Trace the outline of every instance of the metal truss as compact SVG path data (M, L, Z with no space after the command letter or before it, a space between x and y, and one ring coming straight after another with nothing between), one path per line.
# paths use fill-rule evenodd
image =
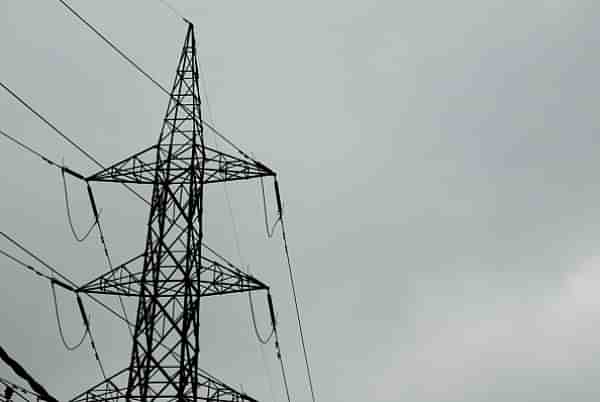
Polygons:
M252 276L233 266L227 266L214 260L201 256L202 263L199 271L193 273L192 280L199 284L199 292L201 297L258 290L267 290L268 286ZM129 268L132 264L140 263L146 254L140 254L77 289L78 292L127 296L136 296L140 294L143 277L143 271L134 271ZM156 297L163 297L184 296L180 293L179 281L170 279L169 274L175 270L176 266L165 261L159 273L161 280L159 284L161 288ZM186 257L182 253L180 263Z
M245 156L237 157L205 146L200 107L197 60L193 27L190 22L178 65L161 133L157 143L86 178L87 182L115 182L153 185L144 252L80 287L77 292L126 296L134 296L139 299L129 366L92 388L74 398L72 402L117 400L136 401L256 401L248 396L231 388L199 368L199 306L201 297L268 289L265 284L225 261L217 261L203 256L203 208L204 184L242 180L274 175L273 171L262 164Z
M211 402L258 402L253 398L241 392L234 389L207 373L203 372L199 374L198 387L195 400ZM91 402L120 401L125 400L125 396L127 392L127 387L121 384L127 380L127 372L130 368L126 368L103 381L84 393L73 398L70 402ZM179 400L179 399L167 396L159 390L169 385L165 382L156 380L149 383L150 389L148 393L153 400L159 400L167 402ZM142 395L134 394L127 398L132 401L141 401L146 400ZM162 367L167 372L176 371L176 367ZM192 400L192 395L184 395L184 400Z
M3 387L0 387L1 392L0 395L0 402L30 402L43 400L42 396L35 392L24 388L4 378L0 378L0 383Z
M165 144L154 145L115 164L87 178L87 181L130 183L137 184L157 184L155 172L163 168L168 162L172 174L171 179L173 184L188 184L189 177L188 173L190 160L189 156L191 144L187 143L173 143L172 147ZM254 161L236 157L209 147L204 147L205 153L203 183L214 183L263 177L275 175L272 171L263 165ZM202 154L197 144L196 154Z

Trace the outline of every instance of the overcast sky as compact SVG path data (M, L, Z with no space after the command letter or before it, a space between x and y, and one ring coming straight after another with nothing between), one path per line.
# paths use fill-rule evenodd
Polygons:
M203 71L204 116L248 152L278 172L318 401L482 402L597 401L600 394L600 184L598 89L600 5L592 1L357 1L249 2L170 0L196 27L199 60ZM0 0L0 78L103 163L116 161L156 142L168 100L54 1ZM74 241L68 228L59 172L0 138L1 189L0 230L13 235L80 284L107 270L97 233L81 244ZM88 344L71 354L60 345L48 284L4 259L0 261L0 342L53 393L66 400L101 380ZM281 240L265 238L258 183L228 185L234 218L229 215L223 185L208 188L206 241L272 286L294 401L309 400ZM224 296L202 304L201 367L262 401L281 401L285 397L272 344L261 349L253 334L246 296ZM72 4L167 87L171 83L187 26L159 0L72 0ZM121 262L143 251L147 208L117 185L94 185L113 259ZM86 175L97 169L4 92L0 92L0 128ZM108 374L127 366L131 344L124 326L88 303L94 332ZM67 336L72 343L83 331L72 295L58 294ZM73 214L80 232L92 219L83 185L71 181ZM256 298L260 327L269 325L263 297ZM0 376L14 378L9 368L0 363ZM242 252L236 251L234 223ZM5 241L0 248L17 253Z

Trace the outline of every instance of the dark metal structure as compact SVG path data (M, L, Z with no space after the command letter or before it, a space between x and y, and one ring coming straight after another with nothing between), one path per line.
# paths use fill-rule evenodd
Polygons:
M201 297L268 289L265 284L225 261L210 259L203 255L203 202L204 186L210 183L249 179L275 175L266 166L243 155L238 157L207 147L204 142L198 80L199 76L193 25L189 23L182 51L179 60L161 133L156 144L86 178L87 182L110 182L152 185L152 191L145 247L142 253L79 288L77 292L138 297L138 304L129 366L73 399L74 402L119 400L136 401L254 401L250 397L228 386L199 368L199 305Z

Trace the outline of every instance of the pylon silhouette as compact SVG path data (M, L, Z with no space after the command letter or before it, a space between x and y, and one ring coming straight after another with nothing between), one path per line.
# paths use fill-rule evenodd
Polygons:
M115 182L153 185L144 252L84 285L78 292L139 297L129 366L73 399L73 401L105 401L111 399L145 401L241 401L254 399L228 386L199 368L199 305L201 297L269 288L264 283L226 262L208 258L203 255L203 204L204 184L247 179L275 175L267 167L242 155L238 157L207 147L204 141L198 81L199 75L193 26L190 22L179 61L161 133L156 144L86 178L88 182Z

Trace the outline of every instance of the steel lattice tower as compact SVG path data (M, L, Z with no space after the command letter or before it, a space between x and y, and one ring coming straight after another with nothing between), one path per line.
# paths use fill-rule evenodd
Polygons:
M129 366L77 397L73 401L105 401L110 399L134 401L230 401L255 400L226 385L199 368L199 305L201 297L265 289L269 289L266 285L223 260L210 259L203 255L203 202L204 184L247 179L275 175L266 166L245 156L236 157L206 146L204 142L198 79L199 75L193 26L190 22L179 61L161 133L156 144L86 178L88 182L114 182L153 185L144 252L79 288L78 292L139 297Z

